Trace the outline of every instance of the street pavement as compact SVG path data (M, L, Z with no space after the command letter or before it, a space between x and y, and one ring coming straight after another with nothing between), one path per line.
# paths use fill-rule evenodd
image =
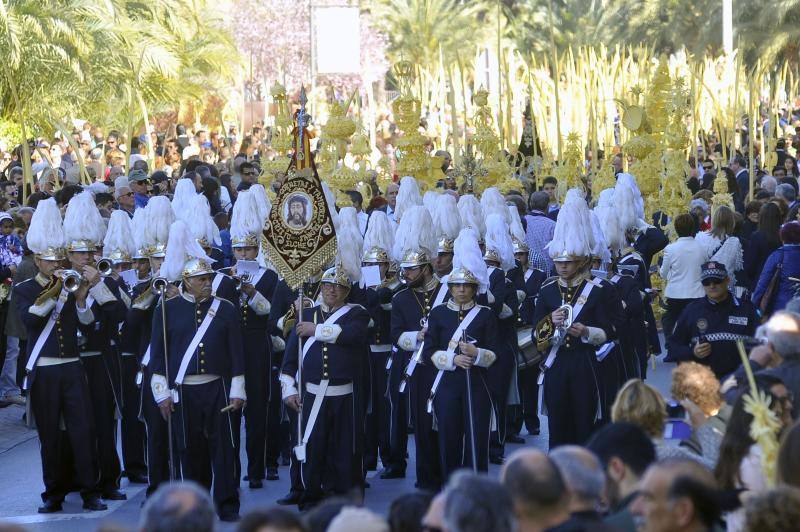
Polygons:
M108 530L136 530L144 499L145 485L127 485L127 479L122 480L122 489L128 496L128 501L106 501L109 508L103 512L88 512L81 509L82 501L77 493L70 494L65 501L63 513L47 515L37 514L37 508L41 503L40 494L43 488L41 477L41 464L38 439L35 431L27 428L22 419L24 408L14 405L0 409L0 523L13 523L34 531L85 532L108 526ZM369 472L368 479L371 487L366 490L365 506L384 515L388 512L391 501L401 494L414 491L415 454L413 442L409 441L408 475L405 479L381 480L375 472ZM288 491L288 467L280 467L280 481L264 482L264 489L252 490L243 481L241 492L241 515L258 508L269 507ZM657 387L664 395L668 397L671 365L658 362L655 371L649 371L647 382ZM525 436L526 446L547 450L547 419L542 417L542 433L538 436ZM506 445L507 456L524 445ZM235 525L223 524L219 529L226 531L235 529ZM490 475L498 475L499 466L491 465ZM247 462L242 453L242 464Z

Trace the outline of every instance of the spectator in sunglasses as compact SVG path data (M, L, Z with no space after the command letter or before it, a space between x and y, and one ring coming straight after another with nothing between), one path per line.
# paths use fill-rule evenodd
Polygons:
M252 185L256 183L260 172L259 168L254 164L249 162L243 162L240 167L241 181L237 187L237 191L249 189Z
M142 208L146 206L150 196L151 190L151 182L146 172L142 170L132 170L128 176L130 189L134 192L134 196L135 208Z

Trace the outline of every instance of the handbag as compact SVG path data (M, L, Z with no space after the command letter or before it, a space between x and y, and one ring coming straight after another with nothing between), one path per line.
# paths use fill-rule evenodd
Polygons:
M783 253L781 253L781 261L776 265L776 269L771 278L763 296L762 297L759 303L759 310L762 316L766 317L771 311L774 304L774 300L779 286L783 262Z

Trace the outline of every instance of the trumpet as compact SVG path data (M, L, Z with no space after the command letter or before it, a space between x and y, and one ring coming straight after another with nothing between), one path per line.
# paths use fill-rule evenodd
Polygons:
M152 280L151 285L153 292L159 295L163 294L167 290L169 283L167 279L163 277L157 277Z
M82 275L76 270L69 269L67 270L63 270L60 275L64 288L69 292L73 292L77 291L83 281Z
M106 258L102 258L97 261L95 266L99 273L103 277L110 277L113 273L113 263L111 259Z
M567 330L572 325L573 317L573 307L569 304L564 304L556 310L560 311L564 311L566 315L564 320L560 326L556 327L551 341L552 345L559 346L563 345L565 343L567 336Z
M235 284L235 287L237 290L241 289L242 285L251 281L251 275L248 273L244 273L239 276L231 276Z

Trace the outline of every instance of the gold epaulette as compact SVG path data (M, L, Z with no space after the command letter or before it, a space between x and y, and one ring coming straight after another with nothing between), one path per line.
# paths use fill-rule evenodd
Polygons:
M555 332L555 327L550 313L537 324L535 328L535 333L537 345L537 349L541 352L545 351L549 346L551 340Z
M43 304L50 299L54 299L58 297L61 291L62 287L62 280L59 278L55 278L48 283L35 301L33 306L39 306Z
M141 303L147 298L151 296L152 290L151 292L152 287L149 287L138 296L136 298L133 303L133 305L135 305Z

